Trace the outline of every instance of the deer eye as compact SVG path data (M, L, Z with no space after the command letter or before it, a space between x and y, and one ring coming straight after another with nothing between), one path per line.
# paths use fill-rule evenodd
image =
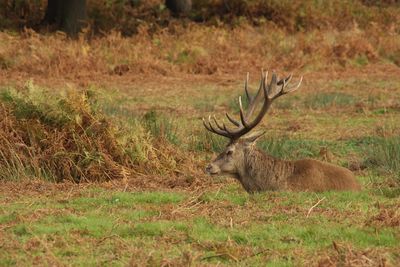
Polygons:
M231 156L233 153L233 151L231 150L227 151L226 154L227 156Z

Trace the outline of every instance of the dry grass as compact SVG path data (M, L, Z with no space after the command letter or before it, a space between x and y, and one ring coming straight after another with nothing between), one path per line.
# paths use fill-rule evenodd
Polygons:
M330 255L321 258L318 262L317 266L320 267L346 266L359 267L372 266L391 266L391 263L388 262L387 252L382 251L378 249L376 250L369 249L363 250L356 250L349 245L343 244L338 244L337 242L333 242L333 251Z
M129 74L142 75L151 74L165 76L176 76L188 74L242 74L248 71L257 72L266 65L285 70L301 69L305 71L316 70L339 70L351 66L362 66L379 62L390 62L397 65L400 44L399 29L392 27L384 30L373 26L365 30L359 29L356 24L342 31L332 30L301 32L290 34L275 26L254 28L246 23L235 28L206 26L191 24L184 26L179 23L170 23L169 28L151 33L147 25L140 26L138 34L132 37L124 37L119 33L114 31L104 37L95 37L89 41L82 38L78 40L69 40L62 34L55 34L48 36L40 35L31 30L26 30L22 35L14 35L0 32L0 66L3 71L46 77L61 77L65 79L87 79L96 75L125 75Z
M95 0L88 5L92 11L93 27L103 29L102 34L92 36L92 32L85 30L78 40L70 40L62 33L41 35L30 29L23 30L22 34L0 32L0 69L9 72L47 77L61 77L65 79L87 79L99 74L103 75L152 74L164 76L176 76L188 74L240 74L250 71L257 71L266 66L287 70L302 69L306 71L325 70L339 70L351 66L363 66L380 62L387 62L399 66L400 28L398 6L394 4L379 5L368 1L332 1L327 7L315 1L285 1L263 0L249 1L235 0L227 4L222 1L195 1L195 8L199 13L192 16L202 16L208 23L202 24L191 21L172 19L162 7L160 0L146 1L137 7L126 6L125 1L111 5L104 5L103 1ZM44 1L27 1L26 5L13 5L7 0L2 13L12 17L24 16L27 21L38 21L38 16L43 10ZM136 33L129 38L120 33L127 29ZM101 26L103 21L112 26Z
M54 103L49 102L49 95L44 92L32 92L32 86L30 92L3 91L1 111L1 145L2 149L1 166L2 179L9 179L13 177L17 180L35 177L58 181L68 180L77 182L82 181L91 181L112 179L125 177L127 171L124 167L129 165L129 161L120 144L116 143L115 133L107 120L95 115L88 106L83 95L72 95L67 98L53 99ZM41 93L44 100L34 99Z
M93 109L91 103L95 101L88 92L69 91L66 96L41 89L29 82L25 87L18 90L9 89L2 91L0 111L1 117L0 145L1 149L0 169L1 179L8 180L19 180L39 178L54 181L71 181L76 182L89 181L126 180L135 176L143 177L132 182L147 188L155 185L169 187L189 186L198 183L198 179L202 179L200 174L195 179L198 169L195 158L184 153L167 141L164 136L158 136L147 132L145 125L137 121L134 131L127 132ZM170 179L153 179L149 184L145 183L147 175L167 175ZM183 171L188 168L193 171Z

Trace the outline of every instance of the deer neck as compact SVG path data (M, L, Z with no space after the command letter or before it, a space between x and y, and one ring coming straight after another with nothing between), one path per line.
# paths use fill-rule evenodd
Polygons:
M244 163L242 167L239 171L238 178L244 187L249 192L253 192L267 190L279 190L287 188L287 178L293 173L294 167L292 162L275 158L254 147L245 148L244 159Z

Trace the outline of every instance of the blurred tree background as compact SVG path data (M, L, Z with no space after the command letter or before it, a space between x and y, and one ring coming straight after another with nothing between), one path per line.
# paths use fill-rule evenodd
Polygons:
M41 26L47 26L54 30L60 30L65 32L69 35L74 36L84 28L92 25L99 29L112 27L111 25L129 24L129 22L117 20L121 19L126 20L132 14L133 10L142 4L142 0L115 0L103 1L71 0L67 1L59 0L50 0L46 1L34 0L1 0L1 21L0 28L31 27L37 28ZM192 0L166 0L165 3L157 1L149 1L145 7L147 12L152 11L149 17L157 17L167 7L170 11L172 16L181 17L188 15L192 8ZM138 15L130 18L140 20L143 16ZM89 17L87 12L89 7ZM138 25L133 24L133 28Z
M71 0L67 1L59 0L48 0L48 2L44 18L41 24L51 25L55 25L56 28L64 31L70 35L76 35L85 25L86 20L87 22L86 5L87 5L86 0Z
M124 35L131 35L137 33L139 27L145 25L149 28L155 30L166 27L172 22L183 22L192 21L196 23L204 23L217 26L226 25L234 27L244 22L257 26L267 23L271 23L290 32L332 28L340 30L355 24L361 28L370 27L371 23L376 23L383 26L389 26L395 22L399 21L400 0L334 0L330 1L316 0L145 0L71 0L67 1L57 0L0 0L0 29L16 30L28 27L40 31L61 30L75 36L81 29L85 29L89 32L96 34L113 30L119 31Z

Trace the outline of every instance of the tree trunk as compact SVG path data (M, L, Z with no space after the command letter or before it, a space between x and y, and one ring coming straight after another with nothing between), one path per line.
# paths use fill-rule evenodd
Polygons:
M70 36L76 36L80 31L84 25L87 17L86 12L86 0L70 0L66 1L62 0L48 0L48 4L43 22L46 24L55 24L56 28L65 32Z
M48 0L48 4L46 10L45 16L42 22L42 23L47 24L55 24L57 21L57 15L59 8L60 0Z
M172 14L178 16L185 15L191 11L192 7L192 0L166 0L166 4L167 8L171 10Z

